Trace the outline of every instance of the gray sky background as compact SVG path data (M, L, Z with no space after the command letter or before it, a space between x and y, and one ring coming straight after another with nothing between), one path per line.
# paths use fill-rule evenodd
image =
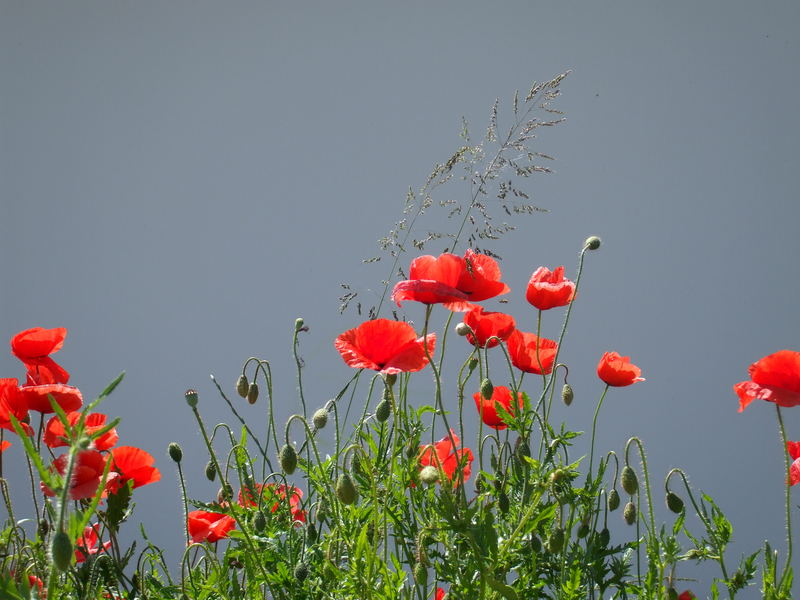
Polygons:
M254 354L274 361L279 421L298 409L289 346L294 318L302 315L312 330L302 340L308 404L318 407L352 375L331 345L336 335L361 322L353 312L338 315L339 283L350 282L369 303L387 269L361 263L400 216L407 186L419 187L435 163L445 161L458 146L462 114L482 134L495 96L509 102L514 91L572 68L558 103L568 122L544 131L535 149L557 157L554 173L525 183L534 203L551 211L518 221L520 228L496 245L512 300L504 308L530 331L536 316L523 300L526 281L535 267L564 264L572 277L580 244L590 233L603 237L603 248L589 257L564 352L577 400L555 414L575 429L587 430L602 387L593 372L602 351L619 350L641 367L648 382L610 393L600 417L599 449L621 451L629 435L638 434L646 444L657 497L668 468L684 466L695 484L715 497L735 525L732 561L770 539L783 553L782 452L772 406L756 402L741 415L731 385L746 378L749 363L781 348L798 349L797 188L799 5L793 2L403 2L50 2L0 0L0 271L2 275L0 340L32 326L66 326L70 334L58 358L87 397L95 395L121 370L126 380L102 408L121 417L121 443L141 446L156 456L163 482L138 489L131 533L144 520L154 541L176 556L181 544L179 495L166 445L178 440L185 449L191 497L209 498L217 488L203 479L204 451L181 394L196 386L207 422L232 421L207 376L213 372L230 390L244 359ZM8 354L0 355L0 375L22 376L19 364ZM800 439L800 413L786 410L789 439ZM6 453L6 469L22 471L19 444ZM546 318L544 334L555 337L561 314ZM254 419L264 414L261 405L242 409ZM454 184L446 194L466 196L468 189ZM408 305L409 318L421 319L421 309Z

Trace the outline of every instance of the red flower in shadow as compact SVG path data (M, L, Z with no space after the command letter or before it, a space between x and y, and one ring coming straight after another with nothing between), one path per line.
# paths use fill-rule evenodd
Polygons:
M17 333L11 340L11 349L13 354L24 363L28 372L29 383L35 384L68 383L70 374L54 361L49 355L58 352L63 345L67 332L65 328L44 329L40 326Z
M51 448L71 445L64 427L58 416L53 416L46 425L43 438L45 444ZM93 440L95 449L99 451L107 450L115 445L119 438L116 428L112 429ZM86 416L84 434L91 435L104 427L106 423L106 415L98 413L93 413ZM67 419L71 427L75 426L80 417L81 413L77 411L67 413Z
M362 324L339 335L334 343L346 364L354 368L367 368L387 374L419 371L428 364L425 348L427 344L428 354L433 355L435 344L435 334L428 334L425 340L417 337L412 326L407 323L385 319L376 319Z
M74 411L81 407L82 403L82 395L78 388L60 383L53 384L33 385L24 385L19 388L19 394L26 402L29 410L33 410L45 414L54 413L48 397L52 396L58 405L66 412Z
M188 531L192 541L194 543L205 541L213 543L227 537L229 532L236 527L235 519L228 515L200 510L188 512L187 519Z
M480 392L473 394L477 409L482 418L484 423L490 427L499 430L504 430L507 426L498 413L496 406L498 404L502 406L504 410L510 414L514 415L516 410L512 405L512 393L510 389L504 386L494 386L491 399L484 398ZM517 405L521 410L523 406L523 399L521 394L517 394Z
M508 349L512 364L523 372L538 374L548 374L552 371L558 347L555 341L545 338L541 338L532 333L515 330L508 338Z
M145 451L136 447L126 446L122 446L112 450L111 455L114 470L119 473L118 485L122 485L131 479L134 488L159 481L161 477L160 471L156 468L152 466L155 461L154 457ZM114 490L118 489L117 485Z
M800 352L785 350L781 350L758 360L749 367L750 381L744 381L736 384L733 388L739 398L740 404L739 412L743 411L753 400L760 399L772 402L783 407L791 407L800 405Z
M420 466L433 466L442 469L451 481L455 478L457 469L462 465L463 473L463 481L467 481L471 474L471 464L473 460L473 452L468 448L456 448L461 443L458 437L451 429L452 442L450 436L446 436L431 446L423 446L419 461Z
M497 346L500 340L506 341L515 329L515 322L512 316L499 312L484 312L483 307L477 306L464 314L464 323L470 327L474 333L467 334L467 340L472 344L482 348L487 347L487 341L489 348Z
M600 379L610 386L619 387L627 386L640 381L646 381L641 376L641 369L630 362L630 357L626 356L621 356L615 352L605 352L598 363L597 372Z
M238 504L247 507L255 507L258 503L257 499L259 495L263 496L266 504L274 501L271 507L271 512L274 513L282 506L286 507L287 488L290 492L289 505L293 522L306 523L306 515L305 511L299 508L303 494L302 490L294 486L287 486L283 484L277 485L271 484L255 484L254 489L246 489L240 490L238 497Z
M99 523L85 527L83 533L78 539L76 543L75 554L75 559L77 563L83 562L91 555L97 554L101 552L107 552L111 545L110 540L98 546L99 538Z
M28 407L27 400L19 393L18 382L16 378L2 378L0 381L0 427L11 431L15 431L11 423L10 414L15 417L28 435L32 435L33 431L27 423L21 422L28 414Z
M94 497L101 484L106 463L106 458L96 450L83 450L78 453L73 469L72 477L69 486L69 497L75 500ZM60 475L65 476L68 466L68 455L64 454L56 458L53 463L53 467ZM111 469L107 475L104 493L114 488L118 474ZM56 494L44 484L40 484L44 494L51 497Z
M447 253L435 257L428 255L415 258L410 265L408 280L398 282L393 289L392 298L399 305L407 299L427 304L444 303L449 310L464 311L474 307L472 303L488 299L509 292L508 286L500 281L501 273L496 261L490 257L468 249L463 257Z
M575 283L564 277L564 266L559 266L552 272L547 268L541 265L532 275L529 281L526 293L526 297L529 303L540 310L544 310L567 305L573 300L575 293Z

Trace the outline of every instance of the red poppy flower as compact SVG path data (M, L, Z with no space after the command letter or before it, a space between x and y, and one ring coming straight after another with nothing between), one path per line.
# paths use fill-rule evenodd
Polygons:
M789 470L789 484L793 486L800 483L800 442L796 441L787 441L787 451L793 461Z
M69 373L54 361L49 355L58 352L63 345L67 332L66 328L43 329L45 328L37 327L20 332L11 339L11 345L12 353L24 363L28 371L29 383L36 384L67 383L69 379Z
M515 328L515 322L512 316L499 312L484 312L483 307L477 306L464 314L464 323L471 328L474 334L467 334L467 340L472 344L482 348L489 347L494 347L498 345L500 340L506 341Z
M432 449L430 446L425 447L419 459L420 466L433 466L442 469L451 481L455 478L457 468L463 464L463 481L467 481L471 473L471 464L473 460L473 454L471 450L467 448L456 448L461 443L458 437L451 429L452 443L450 436L446 436L434 444Z
M79 537L76 543L75 554L75 558L77 563L83 562L91 555L97 554L101 552L107 552L111 545L110 540L98 546L99 538L99 523L85 527L82 536Z
M73 500L93 497L101 485L106 462L106 458L96 450L84 450L79 452L73 469L72 479L69 485L69 495ZM60 475L65 476L68 465L68 455L64 454L54 460L53 467ZM119 474L112 470L107 475L104 493L114 487ZM42 483L41 488L45 495L52 497L56 494Z
M539 337L532 333L516 330L508 337L508 350L513 365L524 372L538 374L548 374L552 372L558 347L556 342L547 338Z
M436 592L435 599L436 600L445 600L446 598L446 593L444 589L440 587L438 587Z
M472 303L488 299L510 291L507 285L500 281L501 273L496 261L488 256L476 253L469 248L463 257L446 253L438 257L428 256L418 257L412 261L409 271L409 279L396 284L392 293L392 298L399 306L403 300L411 300L428 304L445 303L447 308L454 311L464 311L474 307Z
M3 440L0 444L0 453L4 452L4 451L12 445L11 442L7 441L8 440Z
M733 388L740 400L739 413L755 399L762 399L784 407L791 407L800 405L800 352L786 350L782 350L759 359L748 368L751 380L738 383Z
M630 357L626 356L621 356L615 352L606 352L600 360L597 369L597 373L601 380L610 386L619 387L627 386L637 382L646 380L641 377L641 369L630 362Z
M428 354L433 355L435 344L435 334L428 334L426 340L417 337L412 326L407 323L385 319L378 319L364 322L356 328L348 330L337 337L334 344L346 363L353 368L364 368L371 369L387 374L418 371L424 368L428 362L425 350L427 344Z
M65 429L58 416L53 416L48 422L44 431L44 443L51 448L70 445L70 441L67 437ZM92 441L96 450L101 451L107 450L112 447L117 443L119 437L115 428L112 429ZM98 413L93 413L86 416L84 434L90 435L104 427L106 423L106 415ZM67 418L71 427L74 427L80 417L81 413L77 411L67 413Z
M66 412L74 411L81 407L82 403L82 395L78 388L59 383L54 384L34 385L27 385L19 387L19 393L27 403L28 409L47 414L54 412L49 400L49 396L52 396L58 405Z
M34 575L30 574L27 577L27 582L29 590L38 589L38 598L44 598L47 596L43 581L39 578ZM9 573L11 577L15 577L15 571L12 569ZM18 597L16 596L8 596L11 597Z
M678 597L678 600L696 600L696 596L690 591L688 590L683 591Z
M235 519L228 515L200 510L188 512L187 517L188 529L192 542L198 542L207 541L213 543L227 537L229 532L236 527Z
M510 389L504 386L494 386L491 399L484 398L480 392L473 394L477 409L485 424L497 430L502 430L508 427L498 413L496 406L499 403L505 411L513 415L516 409L512 405L512 393ZM521 410L523 406L523 399L521 394L517 394L517 405Z
M19 392L17 379L13 378L2 378L0 381L0 427L11 431L15 431L11 423L10 416L11 414L20 422L22 426L29 431L29 435L33 432L28 425L21 421L28 415L28 405L26 400Z
M135 488L148 484L159 481L161 477L160 471L156 468L152 466L155 461L154 457L145 451L136 447L126 446L122 446L112 450L111 455L113 462L113 469L119 473L118 485L121 485L130 480L134 482L133 487Z
M540 310L544 310L567 305L573 300L575 293L575 283L564 277L564 267L560 266L551 272L547 267L541 266L531 275L526 292L526 297L529 303Z
M306 522L306 515L305 511L299 508L303 494L302 490L294 486L287 486L283 484L278 485L272 484L255 484L254 489L246 489L240 490L238 497L238 504L242 506L251 507L257 506L258 502L257 497L259 494L265 497L266 502L275 501L272 505L271 512L274 513L279 510L281 505L285 506L285 502L287 495L287 488L291 493L289 500L289 505L293 522Z

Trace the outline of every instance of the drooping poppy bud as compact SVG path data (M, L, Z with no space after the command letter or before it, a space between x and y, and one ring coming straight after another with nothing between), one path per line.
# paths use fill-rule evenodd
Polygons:
M239 396L243 398L246 398L248 394L249 384L248 379L245 374L241 374L237 380L236 386L236 390Z
M439 473L437 468L429 465L424 467L420 472L419 476L421 481L426 484L430 485L436 483L439 479Z
M561 397L563 402L566 406L570 406L573 401L574 397L574 393L572 388L570 384L565 383L562 389Z
M498 506L500 510L503 515L507 514L510 508L510 501L507 494L505 492L501 492L498 498Z
M601 239L596 236L591 236L586 239L583 246L589 250L597 250L601 245Z
M488 378L484 378L481 382L480 386L480 390L482 397L488 400L492 398L494 387L492 383Z
M632 525L636 519L636 505L632 502L628 502L625 506L623 512L623 516L625 521L628 525Z
M213 461L209 461L205 468L205 475L209 481L214 481L216 477L216 469Z
M339 476L335 487L335 491L338 499L344 504L349 505L353 504L357 500L358 492L351 476L347 472L343 472Z
M308 565L304 562L299 562L294 570L294 574L295 580L299 582L303 582L307 578L309 571Z
M616 489L612 489L608 494L608 498L607 502L608 510L612 512L618 508L620 504L620 498L619 494Z
M279 460L282 470L288 475L293 474L297 465L297 454L293 446L286 444L281 449L279 455Z
M471 329L465 322L460 322L455 326L455 331L458 335L463 337L471 333Z
M65 571L70 567L73 555L73 548L71 540L67 533L60 531L53 536L50 549L51 551L51 559L55 567L61 571Z
M266 518L263 512L257 511L254 517L253 522L254 529L258 532L262 532L266 526Z
M417 562L414 567L413 572L414 579L418 585L425 587L427 583L428 575L428 570L422 562Z
M605 547L609 544L610 540L610 532L607 528L602 529L599 534L598 540L601 546Z
M254 382L249 385L246 396L248 403L252 405L256 403L259 395L259 386Z
M323 407L320 408L313 414L312 419L313 424L316 429L323 429L327 425L328 419L328 411Z
M561 552L564 546L565 540L565 534L564 529L560 527L556 527L551 533L547 542L547 547L548 551L554 554Z
M391 410L391 406L390 402L386 399L382 399L376 408L375 416L378 422L384 423L389 417Z
M636 494L638 487L638 480L634 471L630 466L626 465L621 472L620 480L622 488L627 494L632 495Z
M684 502L678 495L671 491L669 491L666 496L666 504L670 511L674 513L679 514L683 511L684 507Z

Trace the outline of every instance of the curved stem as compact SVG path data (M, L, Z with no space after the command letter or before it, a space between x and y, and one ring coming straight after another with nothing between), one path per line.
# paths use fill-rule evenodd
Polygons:
M782 581L786 574L786 571L790 568L793 550L792 539L790 491L791 487L790 480L790 472L791 462L787 447L787 440L780 406L776 404L776 412L782 444L782 451L784 455L786 474L785 488L786 486L785 497L786 523L787 537L787 554L786 563L782 575Z

